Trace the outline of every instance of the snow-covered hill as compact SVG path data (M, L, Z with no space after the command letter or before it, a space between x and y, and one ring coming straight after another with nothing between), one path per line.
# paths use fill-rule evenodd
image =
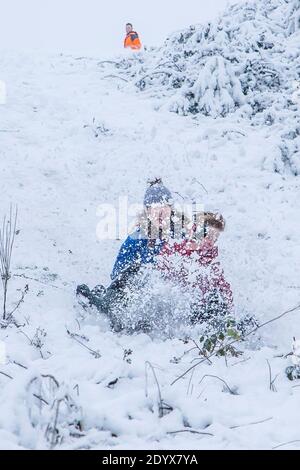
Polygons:
M0 60L1 79L7 83L7 104L0 106L0 163L1 185L0 215L6 213L10 203L18 203L19 218L8 303L13 307L26 283L30 290L15 315L19 325L0 329L0 337L7 349L6 363L0 366L0 448L43 448L51 444L53 426L65 437L60 447L69 449L88 448L270 448L299 439L298 391L283 373L290 358L275 357L290 352L292 336L300 336L299 312L295 312L261 330L261 341L255 348L247 343L242 358L214 359L212 364L203 363L182 379L171 385L199 356L192 340L150 338L142 333L132 336L112 334L104 318L83 311L76 303L74 289L79 282L108 284L112 264L120 244L118 240L99 241L96 236L97 208L102 203L117 204L119 196L128 196L131 203L141 203L148 176L160 175L172 190L189 199L196 198L207 207L218 209L227 221L227 229L220 242L221 259L234 291L237 314L254 313L262 323L300 302L299 197L299 176L277 156L283 133L295 129L289 144L299 140L299 107L286 96L286 84L295 79L294 69L283 66L290 53L290 63L299 64L299 30L291 28L298 10L290 10L288 32L284 39L291 49L277 50L276 62L283 77L280 88L262 95L275 97L269 107L246 117L239 113L245 105L223 116L198 114L183 116L169 112L169 108L161 105L175 96L159 82L140 93L134 84L141 77L140 66L147 75L150 62L170 51L177 35L170 39L161 51L151 51L131 58L124 56L124 63L139 62L130 80L129 73L95 59L64 56L43 57L2 53ZM248 25L249 45L260 28L278 20L263 19L263 7L269 7L265 13L271 17L276 3L285 10L298 2L260 1L258 30ZM159 393L150 364L154 367L165 409L162 418ZM210 40L214 48L221 42L219 33ZM299 165L299 153L294 146L293 164ZM221 381L211 376L221 377L235 393L231 394ZM270 365L275 387L270 387L268 359ZM239 18L243 10L233 7L230 11ZM274 119L266 121L264 116L271 108ZM279 172L273 162L283 162ZM187 39L194 42L196 30ZM186 58L188 67L193 55ZM234 30L234 18L229 26ZM57 407L59 419L55 422Z
M269 163L275 171L282 172L287 168L296 175L300 173L299 152L299 133L300 125L298 108L295 104L295 95L299 94L300 66L300 47L299 42L300 20L300 0L254 0L231 5L213 22L193 26L170 35L161 48L150 51L145 58L135 57L125 60L120 60L114 65L120 79L132 81L137 89L154 98L156 108L168 109L181 115L194 115L201 114L215 117L233 114L236 119L248 119L253 126L269 126L272 130L277 126L279 130L273 138L274 151ZM103 66L107 68L109 64L103 61Z

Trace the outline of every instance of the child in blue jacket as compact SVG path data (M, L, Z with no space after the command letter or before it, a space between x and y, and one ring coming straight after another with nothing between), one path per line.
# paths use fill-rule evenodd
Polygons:
M122 305L124 296L124 289L130 285L140 268L148 264L155 264L157 255L159 255L170 235L170 231L174 230L174 223L172 219L173 213L172 209L173 203L171 192L163 184L161 179L156 179L151 182L144 196L144 204L146 217L133 233L129 235L122 245L117 256L111 275L112 283L106 290L103 286L96 286L92 291L85 285L81 285L77 287L77 295L81 295L89 300L90 305L96 306L99 310L111 315L112 309L118 305Z

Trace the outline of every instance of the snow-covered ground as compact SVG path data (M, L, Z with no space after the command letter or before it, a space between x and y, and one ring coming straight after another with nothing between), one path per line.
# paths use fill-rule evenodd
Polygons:
M77 405L72 411L83 419L82 437L72 436L61 426L66 435L61 447L69 449L137 448L158 449L269 449L289 441L299 440L299 389L285 377L284 369L291 362L277 355L289 353L293 336L300 337L299 310L261 330L261 341L254 347L243 345L244 353L241 358L214 359L212 364L203 363L182 379L171 385L199 356L191 340L151 338L144 334L128 335L111 333L104 318L84 312L76 301L74 291L77 283L108 284L112 263L120 245L118 240L97 240L97 207L103 203L117 204L119 196L128 196L131 203L141 203L148 177L159 174L172 190L188 198L196 197L206 207L218 209L227 221L226 230L220 241L220 255L226 274L232 285L237 313L254 313L261 323L300 303L299 176L275 173L271 164L275 127L256 127L236 118L182 117L164 110L157 111L149 94L138 94L132 85L115 78L106 78L98 59L61 56L44 57L2 53L0 60L1 79L7 84L7 103L0 106L0 163L1 185L0 214L7 213L10 203L19 204L19 217L8 302L13 306L25 285L29 285L29 292L15 315L20 327L12 326L0 330L0 337L7 349L6 363L0 366L0 449L44 448L49 446L44 430L56 411L50 409L50 391L40 391L44 399L49 394L49 407L32 394L39 395L37 381L47 381L40 375L53 375L60 384L59 394L69 393ZM154 367L163 400L171 409L159 418L159 392L149 363ZM92 128L102 125L109 130L96 136ZM276 391L270 389L268 360L271 368ZM230 394L221 381L211 376L221 377L237 394ZM281 448L299 447L297 442Z

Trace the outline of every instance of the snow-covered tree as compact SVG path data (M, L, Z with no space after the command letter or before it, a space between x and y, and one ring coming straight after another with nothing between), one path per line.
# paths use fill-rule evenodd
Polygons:
M177 95L170 107L172 111L175 111L181 114L194 113L201 113L215 117L220 116L224 116L235 110L236 106L240 105L245 102L240 81L236 76L229 61L220 56L213 56L208 58L203 68L201 69L198 77L191 87L186 87L182 92L183 100L178 100Z

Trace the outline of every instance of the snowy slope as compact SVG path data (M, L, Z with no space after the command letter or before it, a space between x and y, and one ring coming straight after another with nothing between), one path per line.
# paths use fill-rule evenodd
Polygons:
M113 65L119 78L133 82L136 89L153 98L156 109L167 109L182 115L195 115L200 114L216 117L234 114L237 119L248 119L253 126L272 126L278 130L273 138L274 152L267 162L276 171L281 173L288 169L295 175L299 174L300 125L298 108L295 104L295 94L299 94L300 60L299 38L300 24L300 0L255 0L235 4L227 7L215 21L189 27L171 34L160 48L152 49L142 61L137 57L120 60L116 63L103 62L102 66L106 69Z
M196 197L208 207L221 210L227 222L227 229L220 243L221 260L234 291L237 314L252 312L262 322L299 303L300 248L298 240L299 226L299 177L290 172L278 173L270 162L274 155L274 139L282 130L281 124L253 126L250 121L231 114L224 118L199 115L195 118L179 116L164 109L156 110L157 98L137 93L134 85L115 78L105 78L107 74L96 59L61 56L43 57L2 53L0 60L1 79L6 81L8 92L7 104L0 106L0 160L1 188L0 213L5 214L11 202L18 204L20 214L12 270L14 275L10 285L9 298L11 305L16 302L25 283L29 284L29 293L15 315L21 327L11 326L0 330L0 338L7 346L7 359L0 369L0 390L0 448L44 448L50 445L45 436L47 425L53 423L55 407L44 406L36 396L46 396L50 406L55 395L44 386L47 380L40 375L52 375L60 383L59 396L71 395L75 403L71 411L60 410L61 432L66 436L60 447L71 449L95 448L195 448L199 449L268 448L299 439L299 390L283 373L290 360L276 356L290 352L292 336L300 337L299 312L295 312L262 330L260 343L243 345L244 355L240 358L214 359L212 365L202 364L174 385L170 384L199 357L192 341L185 343L179 338L165 341L142 334L132 336L112 334L104 318L85 312L77 305L73 290L79 282L108 284L112 264L120 244L118 240L99 241L96 236L97 208L100 203L117 203L118 197L127 195L133 204L141 201L148 176L160 174L170 188L189 198ZM159 418L157 387L148 360L155 369L163 400L171 409ZM66 423L71 415L83 421L81 437L72 435ZM206 377L199 383L206 374L221 377L236 394L230 394L218 379ZM270 390L267 359L270 364L277 391ZM101 124L109 131L96 137L92 128ZM296 442L282 448L298 447Z

